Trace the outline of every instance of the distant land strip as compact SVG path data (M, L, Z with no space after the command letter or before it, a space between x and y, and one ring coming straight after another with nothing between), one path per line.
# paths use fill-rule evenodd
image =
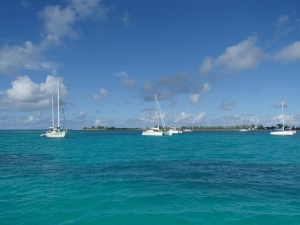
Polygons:
M282 126L283 125L279 124L276 126L264 127L263 125L259 125L257 126L253 125L249 126L242 125L230 126L183 126L179 128L176 129L180 130L188 129L195 130L237 130L241 129L256 130L272 130L278 128L282 128ZM94 126L90 127L83 127L83 130L144 130L145 128L131 128L122 127L118 128L113 126L109 127L99 126L96 127ZM296 127L293 126L290 128L286 126L285 125L285 129L300 130L300 126ZM163 127L160 127L160 129L163 129ZM150 128L148 127L146 128L146 129Z

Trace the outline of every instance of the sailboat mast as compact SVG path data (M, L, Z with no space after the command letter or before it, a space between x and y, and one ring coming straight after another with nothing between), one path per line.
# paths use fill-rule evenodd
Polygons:
M158 126L158 130L159 128L159 117L158 112L159 114L158 109L158 99L156 94L155 93L156 107L156 115Z
M163 128L164 129L166 129L166 126L164 121L163 116L161 112L160 106L158 100L157 96L155 95L157 103L157 105L159 116L161 120Z
M60 127L60 98L59 95L60 97L59 88L59 81L58 83L58 127Z
M176 115L176 110L175 112L175 118L174 122L175 128L176 130L177 126Z
M54 130L54 110L53 107L54 109L53 104L53 93L52 95L52 127Z
M282 103L282 108L283 120L283 131L284 129L284 114L283 105L283 101Z

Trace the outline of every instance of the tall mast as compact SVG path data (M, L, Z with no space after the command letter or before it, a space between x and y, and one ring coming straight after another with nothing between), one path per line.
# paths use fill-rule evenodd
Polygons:
M158 124L158 130L159 128L159 116L158 113L159 115L158 106L158 101L157 96L155 93L156 107L156 116Z
M283 131L284 129L284 114L283 105L283 101L282 103L282 108L283 120Z
M59 81L58 84L58 127L60 127L60 102L59 104L60 100L60 98L59 94L60 96L59 89Z
M175 112L175 121L174 119L175 131L177 127L176 114L176 110Z
M52 95L52 127L54 130L54 112L53 109L54 111L53 106L53 93Z
M158 100L156 93L155 95L157 104L158 110L159 115L162 123L163 129L166 129L165 123L163 117L162 113L161 112L160 106Z

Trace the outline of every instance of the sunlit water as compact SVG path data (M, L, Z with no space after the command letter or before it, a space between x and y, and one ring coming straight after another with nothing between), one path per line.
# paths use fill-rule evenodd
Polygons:
M300 224L300 132L294 136L272 136L266 131L250 131L245 133L237 131L197 131L170 136L156 137L142 136L140 131L74 131L70 130L65 139L51 139L39 136L43 131L0 131L0 224L165 224Z

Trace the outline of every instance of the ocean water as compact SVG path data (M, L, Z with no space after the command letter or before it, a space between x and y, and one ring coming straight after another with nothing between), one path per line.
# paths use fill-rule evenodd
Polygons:
M271 136L268 131L250 131L245 133L237 131L197 131L170 136L156 137L141 136L141 131L76 131L70 130L65 139L51 139L39 136L43 131L0 131L0 224L106 224L183 224L290 224L300 224L300 132L293 136Z

